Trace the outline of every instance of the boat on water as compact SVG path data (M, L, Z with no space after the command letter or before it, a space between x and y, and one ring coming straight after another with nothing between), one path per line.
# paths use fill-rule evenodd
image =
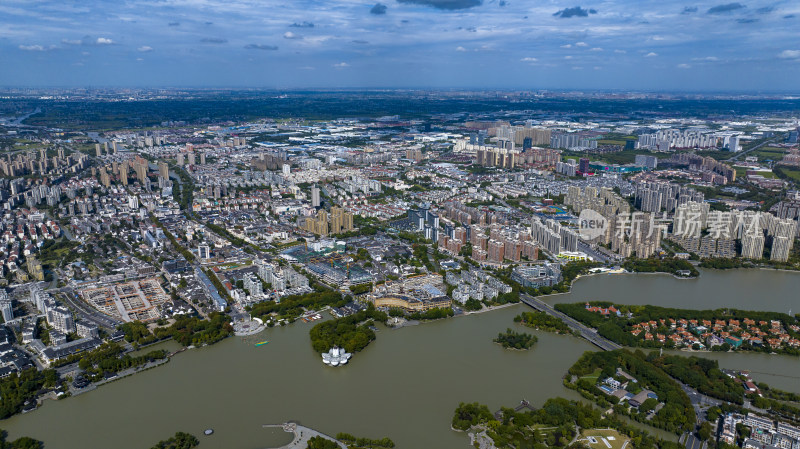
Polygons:
M326 365L333 366L338 366L347 364L352 355L351 353L348 353L343 349L335 346L327 352L322 354L323 361Z
M259 347L265 345L269 343L269 341L261 341L263 342L259 342L254 345L257 347Z

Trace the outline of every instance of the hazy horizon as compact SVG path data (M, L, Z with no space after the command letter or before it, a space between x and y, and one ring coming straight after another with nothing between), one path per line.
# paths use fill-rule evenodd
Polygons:
M394 0L377 2L349 0L278 2L199 0L89 1L71 5L51 0L36 1L12 0L0 4L0 51L5 63L0 73L0 85L15 87L173 88L340 89L458 89L701 92L796 92L800 65L800 43L797 39L800 6L797 2L760 0L743 2L712 1L703 3L618 0L592 2L488 0Z

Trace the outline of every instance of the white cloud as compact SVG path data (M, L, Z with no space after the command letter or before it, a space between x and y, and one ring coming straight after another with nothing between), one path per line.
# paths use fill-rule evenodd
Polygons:
M665 38L661 36L653 36L650 38L654 41L661 41L665 40Z
M564 59L569 60L573 59L573 56L569 55L567 56L565 56Z
M465 52L468 50L462 46L458 46L456 49L456 51L461 52Z
M691 65L684 63L682 63L677 65L677 68L683 69L687 69L691 68Z
M779 58L786 59L800 59L800 50L783 50L778 56Z
M627 52L628 51L617 49L616 50L615 48L614 53L621 54L626 54Z
M63 39L60 41L64 44L73 45L81 45L82 43L82 41L78 39Z
M142 52L150 52L154 50L152 47L148 46L141 46L137 48L137 51Z
M714 56L707 56L709 57L696 58L692 58L693 61L701 61L714 62L719 60L720 59Z
M49 48L44 47L40 45L19 45L19 49L25 51L45 51Z
M592 48L588 51L596 52L600 52L604 51L603 48L597 47L593 47L595 48Z
M285 33L284 33L283 37L286 39L302 39L302 36L301 36L290 31Z
M572 45L570 44L566 44L564 45L559 46L562 48L568 49L572 47Z
M110 45L114 43L112 39L103 37L98 37L96 41L96 44L99 45Z
M523 58L519 61L526 62L537 62L538 60L537 58L531 57L527 57Z
M644 57L654 57L658 56L658 54L654 52L650 52L646 54L645 53Z
M588 45L587 43L583 42L578 42L574 45L577 47L587 47Z
M350 64L349 64L345 62L341 62L339 63L333 64L333 67L338 68L345 68L350 67Z
M144 59L142 58L136 58L136 61L144 61Z

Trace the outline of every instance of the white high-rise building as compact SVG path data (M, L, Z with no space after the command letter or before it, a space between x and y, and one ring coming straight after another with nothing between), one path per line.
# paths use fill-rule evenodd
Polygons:
M47 323L55 329L65 334L75 333L76 329L72 314L65 306L57 306L55 307L48 307L46 315L47 319Z
M742 257L752 259L760 259L763 257L764 241L764 237L762 233L758 232L746 233L742 239Z
M773 238L772 245L770 253L770 259L772 260L784 262L788 261L789 256L790 252L792 246L793 238L784 236L777 236Z
M739 137L737 136L731 136L729 140L729 151L733 152L737 152L741 150L741 148L739 145Z
M200 259L204 260L208 260L210 257L210 247L207 245L200 245L198 248L198 255Z
M319 207L320 205L320 189L315 185L314 185L311 190L312 196L312 206L315 207Z
M13 318L13 311L12 300L8 296L5 290L0 288L0 312L2 315L4 322L10 322Z

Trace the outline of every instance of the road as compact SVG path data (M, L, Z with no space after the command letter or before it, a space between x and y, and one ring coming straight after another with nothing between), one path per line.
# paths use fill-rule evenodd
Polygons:
M684 446L688 449L704 449L707 445L707 443L700 441L695 435L691 433L685 434Z
M100 327L113 332L123 322L115 319L98 311L82 300L67 286L58 290L62 293L61 297L69 308L73 310L78 315L83 319L93 323Z
M537 310L558 318L566 324L572 329L580 333L581 336L601 349L607 351L619 349L623 347L597 334L595 330L586 326L585 325L554 309L548 304L523 292L520 296L521 301L527 305Z
M619 256L609 252L604 248L596 247L598 248L592 248L589 244L582 240L578 240L578 250L585 253L591 257L595 260L599 262L606 263L618 263L621 258Z
M744 156L749 153L756 150L761 147L769 143L775 142L774 141L778 138L774 138L765 141L757 145L752 148L742 152L738 153L737 153L733 156L725 160L725 162L732 162L741 157Z

